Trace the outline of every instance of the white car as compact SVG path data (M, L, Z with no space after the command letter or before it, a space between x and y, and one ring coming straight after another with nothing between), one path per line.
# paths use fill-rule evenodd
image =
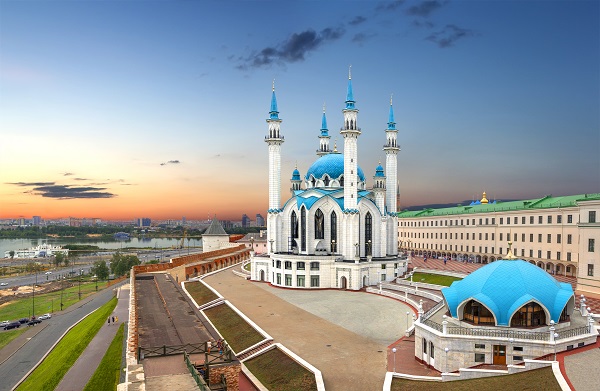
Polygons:
M52 317L51 314L47 313L46 314L39 316L38 317L39 320L44 320L48 319Z
M6 320L1 322L0 323L0 327L3 327L9 324L10 323L11 323L10 321Z
M52 274L52 272L50 271L45 272L46 275Z
M5 282L1 282L3 283L0 283L0 286L6 286L9 284Z

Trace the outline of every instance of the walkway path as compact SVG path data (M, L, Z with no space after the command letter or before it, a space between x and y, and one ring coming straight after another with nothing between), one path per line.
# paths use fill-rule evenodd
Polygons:
M310 291L299 291L273 288L264 283L250 282L226 270L203 280L213 287L274 338L320 370L328 391L347 390L375 390L382 389L386 369L387 347L404 333L407 307L401 302L362 292L349 292L328 290Z
M88 382L99 365L107 350L114 338L119 328L119 325L128 319L130 288L128 283L117 290L118 303L112 315L118 318L118 323L108 325L108 321L99 331L78 359L62 379L55 391L73 391L82 390Z

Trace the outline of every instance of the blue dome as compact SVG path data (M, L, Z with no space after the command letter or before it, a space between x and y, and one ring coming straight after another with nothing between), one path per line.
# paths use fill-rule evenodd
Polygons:
M513 314L524 305L532 301L536 302L548 311L551 320L557 323L565 306L574 295L571 284L558 282L549 274L537 266L522 260L500 260L489 264L475 271L460 281L456 281L449 287L442 289L442 293L448 306L452 317L458 318L458 308L470 299L476 300L488 308L495 316L497 325L508 326Z
M384 172L384 170L380 163L376 168L375 173L375 177L385 177Z
M299 171L297 170L299 169L294 169L291 180L295 180L299 181L301 180Z
M337 179L344 174L344 155L337 153L325 154L312 164L308 170L305 179L309 180L312 174L317 179L322 179L326 173L331 179ZM365 177L362 169L358 166L358 176L360 181L365 181Z

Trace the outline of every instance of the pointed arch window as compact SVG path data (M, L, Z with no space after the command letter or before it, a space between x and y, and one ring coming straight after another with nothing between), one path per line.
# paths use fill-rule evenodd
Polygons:
M337 214L333 211L330 216L330 225L331 247L331 252L336 254L337 250Z
M344 178L343 176L344 175L340 176L340 186L343 187L344 187Z
M464 307L463 316L463 320L474 324L487 325L495 325L494 315L482 304L474 300L470 300Z
M301 245L301 251L306 251L306 208L302 207L301 212L300 225L301 225L300 229L301 233L301 239L300 237Z
M296 242L293 239L297 239L298 237L298 219L295 211L293 211L291 215L291 227L290 235L292 239L292 247L292 248L296 248L297 246Z
M328 175L325 175L324 178L324 186L328 187L330 182L330 179Z
M523 306L515 313L511 319L511 327L533 327L546 325L546 315L544 309L537 303L533 302L529 302Z
M314 225L315 235L315 239L324 239L324 216L321 210L317 209L315 213Z
M372 255L372 216L370 212L368 212L365 216L365 252L367 256Z

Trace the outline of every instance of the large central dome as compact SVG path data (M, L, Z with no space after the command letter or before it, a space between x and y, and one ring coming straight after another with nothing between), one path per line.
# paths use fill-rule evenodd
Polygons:
M344 155L339 153L331 153L321 157L314 162L308 170L305 177L307 181L311 181L311 176L316 180L324 180L326 175L328 176L330 180L338 180L344 173ZM364 183L365 177L361 168L357 167L359 181Z

